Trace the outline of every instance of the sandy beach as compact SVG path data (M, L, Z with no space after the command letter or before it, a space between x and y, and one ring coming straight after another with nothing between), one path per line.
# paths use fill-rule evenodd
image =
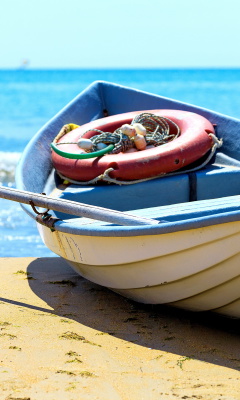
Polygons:
M106 289L87 281L79 276L63 261L56 258L0 258L1 290L0 341L1 345L0 388L0 400L83 400L148 400L177 399L240 400L240 322L210 313L192 313L166 307L141 305L128 300Z

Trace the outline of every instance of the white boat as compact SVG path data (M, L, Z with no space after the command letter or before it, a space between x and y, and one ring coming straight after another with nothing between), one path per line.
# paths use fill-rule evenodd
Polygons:
M46 199L45 204L56 211L37 216L30 205L23 205L24 210L33 218L37 220L37 226L43 241L49 249L64 259L83 277L138 302L154 304L166 304L194 311L212 311L236 318L240 317L240 139L240 120L187 104L106 82L95 82L62 110L35 135L25 150L17 170L17 192L27 191L35 193L31 198L33 203L38 206L38 199ZM132 111L150 110L148 109L168 109L181 110L201 115L215 125L217 139L223 141L222 145L211 158L207 154L204 162L183 168L173 174L128 185L98 184L66 183L54 170L51 159L51 144L63 125L71 123L82 125L108 115L116 115ZM74 211L75 201L80 205ZM47 195L36 195L44 191ZM7 198L6 192L0 196Z

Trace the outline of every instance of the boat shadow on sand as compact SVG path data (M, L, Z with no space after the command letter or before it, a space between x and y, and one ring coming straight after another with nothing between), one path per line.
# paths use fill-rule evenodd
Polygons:
M194 313L165 306L140 304L122 297L107 289L88 281L77 274L61 258L39 258L30 263L27 270L29 284L32 291L54 310L29 305L25 306L67 318L89 327L111 335L117 338L148 348L174 353L182 356L238 370L240 369L240 347L239 342L240 320L230 319L210 312L202 313Z

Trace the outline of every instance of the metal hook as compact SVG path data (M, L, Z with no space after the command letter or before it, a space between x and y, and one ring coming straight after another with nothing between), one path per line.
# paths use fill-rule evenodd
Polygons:
M42 217L47 216L48 213L50 209L47 209L47 210L43 212L39 212L36 208L36 207L33 201L31 200L29 200L29 204L30 204L33 210L37 215L42 216ZM41 193L42 195L46 195L46 193Z

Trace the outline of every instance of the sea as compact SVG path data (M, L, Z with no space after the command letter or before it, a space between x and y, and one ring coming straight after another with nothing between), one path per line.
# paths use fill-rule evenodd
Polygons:
M0 70L0 182L2 186L15 187L14 175L16 167L22 152L30 139L41 127L70 101L91 83L97 80L102 80L120 84L207 108L240 119L240 69L215 69L116 69L32 70L28 69L8 70ZM50 257L55 255L42 243L34 221L24 212L19 204L8 200L0 199L0 257Z

